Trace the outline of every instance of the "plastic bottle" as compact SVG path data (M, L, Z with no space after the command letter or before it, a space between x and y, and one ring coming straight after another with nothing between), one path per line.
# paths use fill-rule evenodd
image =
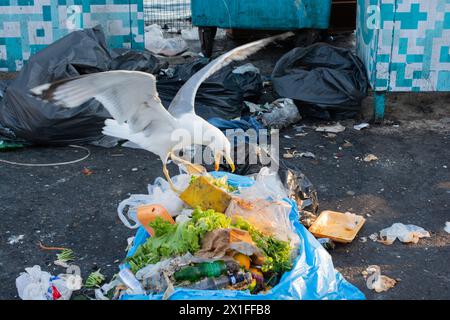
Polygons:
M202 278L207 277L218 277L223 274L227 272L227 267L224 261L216 261L210 262L199 263L192 266L185 267L178 271L174 273L175 280L180 281L186 281L195 282Z
M251 273L244 273L240 272L232 275L223 275L219 277L213 278L205 278L193 284L185 286L192 289L201 290L219 290L223 289L229 285L234 285L244 283L250 284L252 281L252 277Z
M230 284L230 280L228 276L224 275L217 278L205 278L195 283L185 286L188 288L198 290L219 290L223 289L229 285Z

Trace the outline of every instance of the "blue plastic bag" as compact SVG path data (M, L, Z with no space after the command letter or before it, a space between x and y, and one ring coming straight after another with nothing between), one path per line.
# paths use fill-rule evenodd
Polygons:
M292 207L290 218L295 230L300 237L299 254L294 262L292 270L284 273L279 283L269 291L255 295L247 291L225 290L197 290L177 288L169 299L176 300L223 300L227 299L258 300L312 300L321 299L336 300L340 299L355 300L366 299L361 291L344 279L342 275L335 270L330 255L304 226L299 223L299 214L296 203L289 199L285 199ZM227 175L229 184L236 187L247 187L252 185L255 181L247 177L221 172L212 172L211 174L217 177ZM126 257L132 256L140 245L144 243L149 236L144 227L139 227L132 246ZM162 299L163 294L155 294L153 295L125 295L120 298L126 300L158 300Z

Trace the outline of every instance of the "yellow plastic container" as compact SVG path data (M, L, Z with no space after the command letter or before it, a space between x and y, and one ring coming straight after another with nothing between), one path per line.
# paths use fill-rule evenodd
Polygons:
M329 238L335 242L346 243L352 242L364 224L365 222L365 218L359 215L348 213L343 213L327 210L322 212L316 220L311 226L309 230L316 238Z
M210 183L206 177L200 176L185 190L180 194L180 198L186 203L193 208L200 207L202 210L213 209L217 212L224 213L229 205L232 198L229 194L218 187Z

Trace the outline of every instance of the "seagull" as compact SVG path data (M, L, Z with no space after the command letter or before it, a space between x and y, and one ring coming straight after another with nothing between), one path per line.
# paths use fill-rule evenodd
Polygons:
M216 172L224 157L234 173L235 166L231 157L231 146L229 141L220 130L195 114L194 106L197 91L202 83L213 74L233 61L241 61L274 41L286 39L294 34L289 32L256 41L238 47L216 58L192 76L179 90L167 110L163 106L157 92L155 76L146 72L116 70L84 75L74 77L40 85L30 90L32 95L41 99L66 108L75 108L93 98L99 101L109 112L113 119L107 119L103 128L103 134L130 141L155 154L161 159L163 166L163 172L172 189L178 192L171 179L167 167L168 159L183 161L173 153L193 145L201 145L208 146L213 153ZM188 163L184 161L189 173L195 172L200 173L204 172L204 168L199 165ZM180 135L189 138L180 140Z

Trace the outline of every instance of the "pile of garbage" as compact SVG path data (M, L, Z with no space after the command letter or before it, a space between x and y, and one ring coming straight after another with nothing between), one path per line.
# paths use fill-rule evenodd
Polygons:
M117 139L103 136L102 131L105 120L112 117L101 103L94 99L88 101L74 109L67 109L50 102L45 102L30 95L30 89L39 85L82 75L113 70L123 70L149 72L157 77L157 89L163 105L167 108L180 87L195 73L208 64L209 60L202 57L170 68L168 62L163 62L148 50L122 49L108 48L102 26L82 30L74 31L33 55L14 80L0 80L0 140L5 141L1 148L6 148L6 142L39 145L65 145L89 143L106 147L117 145ZM197 93L195 104L195 113L205 119L220 117L227 120L241 116L244 106L244 100L252 101L261 95L263 85L261 75L255 69L236 72L233 64L219 71L202 83Z
M126 258L114 280L95 291L97 299L201 299L207 297L213 299L306 299L364 299L363 293L344 280L334 269L331 258L322 246L300 223L297 202L289 198L292 194L276 172L264 168L253 178L222 172L213 172L202 175L181 174L173 178L176 189L183 190L180 194L171 189L168 182L159 177L150 187L148 195L133 195L118 206L119 216L126 226L138 229Z

